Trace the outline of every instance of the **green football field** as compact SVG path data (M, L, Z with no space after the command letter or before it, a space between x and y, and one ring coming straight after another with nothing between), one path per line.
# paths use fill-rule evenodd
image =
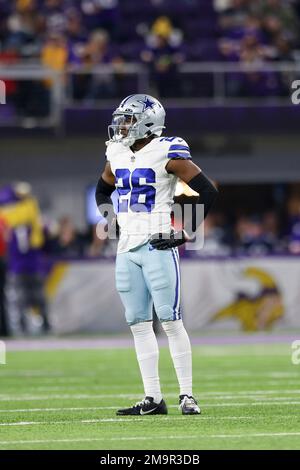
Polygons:
M194 394L199 400L202 411L201 416L182 416L177 408L178 398L177 384L168 350L161 347L160 370L163 393L169 408L169 416L117 417L115 413L117 408L133 404L143 396L138 367L133 350L123 349L11 352L7 354L7 365L0 365L0 449L224 449L300 449L300 366L292 365L290 344L271 344L266 346L260 345L198 346L193 348L194 380Z

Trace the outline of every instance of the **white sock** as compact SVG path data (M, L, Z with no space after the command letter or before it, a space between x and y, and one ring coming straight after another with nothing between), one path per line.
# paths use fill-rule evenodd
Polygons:
M155 403L159 403L162 399L159 376L158 373L158 366L159 352L157 340L152 325L152 321L147 322L143 322L135 324L130 327L133 334L136 353L141 373L144 386L145 396L153 397Z
M185 394L192 397L192 358L190 341L188 335L182 322L182 320L177 320L162 322L162 326L168 337L169 347L180 388L180 395Z

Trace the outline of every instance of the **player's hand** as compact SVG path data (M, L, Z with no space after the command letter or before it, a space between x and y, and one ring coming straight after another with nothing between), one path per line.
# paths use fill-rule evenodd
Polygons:
M179 246L183 244L187 241L189 241L189 238L185 231L181 230L183 231L175 232L173 229L170 234L160 233L155 234L151 236L150 241L151 246L156 249L159 250L164 250Z

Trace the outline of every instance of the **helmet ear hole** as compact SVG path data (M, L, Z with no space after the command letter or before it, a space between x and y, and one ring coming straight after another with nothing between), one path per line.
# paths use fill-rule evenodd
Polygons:
M146 132L145 136L147 137L150 137L152 135L152 131L150 129ZM153 125L153 123L147 123L146 122L145 127L151 128Z

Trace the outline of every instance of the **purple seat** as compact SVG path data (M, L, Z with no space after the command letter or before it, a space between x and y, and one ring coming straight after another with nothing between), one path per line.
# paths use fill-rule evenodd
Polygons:
M195 20L190 19L185 25L185 35L187 39L191 39L208 38L216 37L218 32L217 27L215 21L209 20Z
M142 41L132 41L124 44L119 47L121 56L125 59L125 60L134 62L136 61L140 61L140 56L141 52L145 47L144 42Z
M183 51L185 55L187 61L217 61L221 59L221 57L216 40L207 40L203 39L196 42L192 41L184 44L183 47Z

